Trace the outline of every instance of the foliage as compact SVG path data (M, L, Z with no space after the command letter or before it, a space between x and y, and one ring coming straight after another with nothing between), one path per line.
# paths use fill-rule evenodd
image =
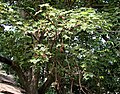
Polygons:
M24 78L28 80L20 80L23 78L19 74L20 70L15 70L16 74L19 78L21 85L25 89L28 94L31 93L27 91L26 84L29 89L34 81L33 78L38 79L38 83L37 83L31 87L38 87L37 90L44 86L46 79L53 82L48 86L49 90L48 94L51 92L55 92L59 94L71 93L80 94L78 93L88 94L92 94L112 93L119 92L119 88L120 86L119 82L120 69L119 58L120 54L119 49L119 33L110 32L110 30L119 30L119 16L119 8L116 7L116 9L110 8L111 10L110 12L105 9L103 13L97 12L92 8L85 8L83 7L69 10L61 9L57 9L52 7L48 4L43 4L38 7L38 3L36 2L32 3L31 0L23 0L15 5L17 6L10 6L4 3L0 3L0 11L1 9L0 20L1 18L0 25L12 25L12 29L4 31L2 26L1 26L0 37L0 55L8 58L14 62L12 66L16 65L22 70ZM20 12L24 9L32 14L22 16ZM52 75L52 80L49 80L49 75ZM31 4L33 4L37 5L33 7ZM52 4L54 2L48 1ZM24 6L21 5L23 2ZM30 4L27 2L31 2ZM33 88L34 90L37 88ZM39 92L43 94L45 93Z

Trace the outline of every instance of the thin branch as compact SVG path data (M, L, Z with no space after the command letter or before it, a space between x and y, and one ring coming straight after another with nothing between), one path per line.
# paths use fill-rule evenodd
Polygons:
M85 94L87 93L83 90L81 83L81 81L82 75L80 69L79 72L79 82L80 90Z
M71 85L70 94L73 94L73 90L72 92L73 88L73 77L71 80Z

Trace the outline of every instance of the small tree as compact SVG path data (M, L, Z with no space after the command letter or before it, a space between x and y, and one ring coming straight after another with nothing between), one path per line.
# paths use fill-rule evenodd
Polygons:
M116 57L112 57L113 53L110 51L113 51L107 47L109 47L107 41L109 40L105 40L106 36L107 36L110 25L104 20L102 16L96 13L94 9L90 8L82 8L68 11L64 10L59 10L51 7L47 4L41 5L39 11L35 13L34 17L42 17L36 21L34 19L30 19L24 20L16 10L11 8L4 4L0 3L0 9L2 9L1 14L1 20L2 18L1 24L11 24L13 29L6 31L1 30L0 41L0 62L4 63L10 66L15 72L19 79L21 85L25 90L27 94L44 94L52 84L52 85L58 94L64 94L67 92L78 92L89 93L93 92L95 93L101 92L104 87L102 81L106 75L103 75L104 71L100 72L99 68L104 70L103 66L109 66L108 62L112 62L112 63L117 61ZM103 44L102 38L107 42ZM111 54L111 56L107 55Z

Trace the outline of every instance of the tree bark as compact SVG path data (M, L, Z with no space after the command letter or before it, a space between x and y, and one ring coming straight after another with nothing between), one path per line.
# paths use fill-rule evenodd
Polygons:
M40 86L40 88L38 90L38 94L45 94L46 92L54 81L55 81L54 73L54 69L53 68L47 79L45 83L44 82L42 86Z
M36 76L32 74L31 76L31 72L33 71L29 72L30 75L25 75L25 71L24 73L23 71L19 65L15 62L5 57L1 56L0 57L0 62L8 65L16 72L19 78L20 82L24 89L26 94L38 94L37 91L37 87L36 86L38 85L36 81ZM33 80L30 80L31 79Z
M26 78L23 71L22 70L19 65L15 62L5 57L1 56L0 57L0 62L8 65L16 72L18 76L23 87L26 87Z
M41 86L40 87L39 89L38 87L39 77L40 71L38 68L36 73L35 71L36 71L34 67L34 66L31 68L27 70L29 71L25 72L23 71L19 65L15 62L5 57L1 56L0 57L0 62L8 65L16 72L20 80L20 82L24 89L26 94L45 94L45 93L51 85L52 83L53 81L54 83L54 69L52 70L48 77L47 81Z

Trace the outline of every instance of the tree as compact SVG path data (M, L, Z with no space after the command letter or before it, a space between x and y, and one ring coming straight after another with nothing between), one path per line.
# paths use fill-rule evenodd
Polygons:
M118 33L113 36L107 31L110 31L110 27L114 27L110 21L105 18L104 19L104 15L111 15L107 12L103 14L98 13L92 8L84 8L69 10L61 9L57 9L52 7L47 4L40 5L40 8L36 7L37 5L34 7L28 5L24 6L23 7L19 1L18 3L16 3L21 6L8 6L8 5L0 2L0 8L1 12L0 16L2 20L0 24L11 25L13 29L6 31L1 28L0 35L0 62L4 63L8 65L15 71L15 75L17 75L19 79L21 85L25 90L27 94L45 94L50 87L54 89L58 94L73 93L77 94L81 93L85 94L94 93L98 94L110 92L119 92L119 78L118 75L120 74L115 72L119 70L119 51L118 46L119 48ZM26 1L22 0L24 1L24 5L32 1ZM21 16L21 10L24 12L24 16ZM110 80L111 78L113 82L111 84ZM20 9L22 7L24 8Z

